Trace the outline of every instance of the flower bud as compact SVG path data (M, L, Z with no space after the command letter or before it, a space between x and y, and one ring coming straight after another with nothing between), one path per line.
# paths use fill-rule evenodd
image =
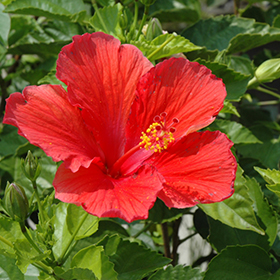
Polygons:
M156 18L151 18L147 26L146 33L145 32L146 38L147 40L152 41L152 40L160 35L164 34L163 33L162 27L160 21Z
M3 197L4 203L4 207L6 211L6 212L13 220L18 222L23 223L27 217L29 209L29 203L24 190L21 186L15 183L11 183L11 185L8 181L5 191L4 198Z
M255 77L249 81L248 87L256 84L270 82L279 78L280 78L280 58L275 58L277 59L271 59L267 60L260 65L255 72Z
M34 158L31 152L29 150L28 153L24 161L22 158L21 165L22 169L25 175L29 180L33 182L37 179L40 174L41 170L41 166L38 161L37 157Z
M140 2L146 6L149 6L155 3L156 0L140 0Z

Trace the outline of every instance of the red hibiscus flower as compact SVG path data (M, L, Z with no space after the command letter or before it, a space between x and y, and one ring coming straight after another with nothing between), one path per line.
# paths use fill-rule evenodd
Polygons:
M64 161L58 169L53 183L57 198L65 202L81 205L87 212L100 217L118 217L130 222L134 220L147 218L148 212L158 196L169 207L183 208L193 206L199 203L208 203L221 201L232 195L236 169L236 161L230 150L232 143L225 135L219 132L195 132L213 122L217 113L221 110L226 93L222 80L214 76L206 67L182 58L172 58L153 66L134 45L122 45L113 37L99 32L74 37L73 42L62 49L57 62L57 77L67 85L67 92L59 85L27 86L22 93L14 93L8 98L4 123L18 127L18 132L56 161Z

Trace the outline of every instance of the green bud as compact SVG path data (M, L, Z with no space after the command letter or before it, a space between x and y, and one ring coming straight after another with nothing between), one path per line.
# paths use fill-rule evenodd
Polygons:
M146 33L146 39L150 41L152 41L152 40L160 35L164 34L163 33L162 27L160 21L156 18L151 18L147 26Z
M4 199L4 205L6 212L13 220L18 222L23 223L27 217L29 209L29 203L24 190L21 186L15 183L11 183L11 184L8 182L6 187L4 196L3 201Z
M38 161L37 157L34 158L31 152L29 150L28 153L24 161L22 158L21 165L22 169L25 175L29 180L33 182L37 179L40 174L41 170L41 166Z
M146 6L149 6L155 3L156 0L140 0L140 2Z
M261 83L272 82L272 81L277 79L280 78L280 58L275 58L277 59L271 59L267 60L260 65L255 72L255 77L249 81L248 86L249 87L253 87L253 85L257 85Z

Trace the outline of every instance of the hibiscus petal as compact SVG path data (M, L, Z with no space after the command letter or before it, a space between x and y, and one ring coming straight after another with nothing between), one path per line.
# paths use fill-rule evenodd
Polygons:
M16 126L19 130L19 134L28 139L33 144L43 149L47 155L52 157L54 161L64 160L66 166L74 172L78 170L80 166L88 167L94 157L101 157L100 149L96 143L92 134L87 128L83 121L80 110L69 103L66 92L60 85L44 85L40 86L29 86L24 89L22 94L18 92L11 95L7 100L6 111L3 122L9 124Z
M83 116L103 150L109 167L123 154L125 142L125 128L132 103L135 97L135 91L138 80L145 73L153 66L143 55L137 48L131 45L120 45L120 41L109 35L99 32L91 34L87 34L73 37L74 42L64 47L60 53L57 65L57 77L68 85L68 95L71 103L78 106L83 109Z
M126 149L137 144L142 131L145 131L154 121L154 117L164 112L167 113L166 120L166 125L171 125L174 118L178 119L180 123L174 124L176 131L173 135L177 138L198 130L206 126L214 121L215 117L221 109L226 95L225 87L222 80L213 75L208 68L195 62L191 62L183 58L171 58L158 64L145 75L140 80L137 86L137 98L133 105L127 130L127 136L131 142Z
M237 165L235 158L230 150L232 143L225 135L218 131L214 132L204 131L206 132L195 132L183 138L172 145L164 152L160 154L154 154L153 158L148 162L154 165L158 171L163 177L165 181L163 189L159 194L159 198L163 200L168 207L184 208L193 206L199 203L209 203L221 201L231 196L234 191L233 187Z
M62 164L57 171L53 184L56 191L56 198L67 203L72 203L83 206L86 211L93 215L100 217L118 217L130 222L139 219L146 219L148 216L148 211L153 205L157 197L157 193L161 190L162 185L155 171L150 167L143 167L135 174L131 176L115 179L106 175L102 171L97 165L93 164L88 168L80 168L78 172L73 173Z

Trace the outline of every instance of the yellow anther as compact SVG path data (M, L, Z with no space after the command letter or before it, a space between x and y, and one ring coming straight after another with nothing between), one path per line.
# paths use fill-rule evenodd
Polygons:
M158 123L154 122L156 123L152 123L146 131L146 133L142 131L142 135L140 136L141 142L139 143L141 147L147 149L145 150L150 150L154 152L158 152L161 153L162 151L167 149L169 144L175 140L172 133L170 131L166 131L164 127L164 123L162 122Z

